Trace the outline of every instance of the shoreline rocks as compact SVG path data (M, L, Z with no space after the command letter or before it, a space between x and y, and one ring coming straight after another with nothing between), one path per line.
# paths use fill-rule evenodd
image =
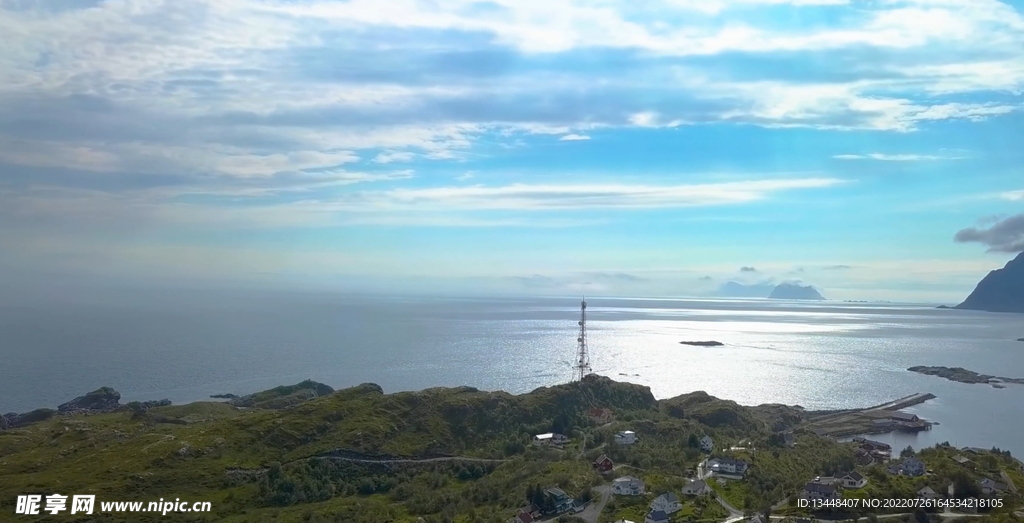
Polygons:
M679 341L680 344L688 345L692 346L705 347L724 346L724 343L717 341Z
M111 387L102 387L98 389L59 405L56 410L47 408L41 408L25 413L9 413L0 415L0 430L12 429L47 420L57 415L82 415L106 413L120 411L126 408L135 412L144 412L155 407L169 406L172 402L168 399L133 402L123 406L119 402L122 395Z
M917 366L906 369L909 371L927 375L932 375L944 378L953 381L971 384L988 384L992 385L1008 383L1024 384L1024 379L1018 378L1008 378L982 374L959 367L954 368L937 366L933 367L927 366Z

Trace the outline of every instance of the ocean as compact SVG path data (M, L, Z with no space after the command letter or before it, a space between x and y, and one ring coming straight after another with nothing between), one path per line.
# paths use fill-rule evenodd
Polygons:
M520 393L569 380L576 345L579 298L429 298L312 293L191 291L137 295L130 299L37 300L0 307L0 413L53 406L104 385L122 393L122 402L168 398L177 403L206 399L216 393L244 394L310 378L340 388L366 382L378 383L388 392L458 385ZM997 447L1024 455L1024 385L1008 385L1005 389L957 383L904 370L913 365L961 366L976 372L1024 378L1024 324L1024 316L940 309L916 305L752 300L641 299L589 297L588 336L593 371L617 380L647 385L659 399L698 390L745 405L780 403L816 410L867 407L918 392L932 392L938 398L907 410L939 423L932 431L890 438L896 445L918 447L946 441L960 446ZM722 347L681 346L682 341L722 341Z

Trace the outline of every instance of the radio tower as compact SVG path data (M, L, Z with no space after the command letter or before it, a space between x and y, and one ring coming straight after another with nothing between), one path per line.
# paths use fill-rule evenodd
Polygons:
M587 375L592 374L587 347L586 328L586 309L587 305L585 298L581 303L581 318L578 323L580 327L578 339L578 346L576 362L574 366L573 379L574 383L580 381Z

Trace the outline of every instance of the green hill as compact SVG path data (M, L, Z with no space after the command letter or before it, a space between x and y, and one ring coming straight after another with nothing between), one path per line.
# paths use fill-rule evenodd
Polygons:
M212 513L175 514L174 521L281 522L313 521L382 523L505 522L536 488L559 487L571 495L586 499L591 488L608 482L591 469L590 461L605 453L623 468L616 473L642 475L652 491L680 488L687 473L704 457L694 442L706 433L724 447L745 440L759 447L771 447L772 433L803 421L803 409L774 405L745 407L698 392L658 402L646 387L590 375L581 382L542 388L519 395L462 387L387 394L377 385L367 384L331 392L312 381L278 388L222 403L207 402L90 414L59 414L0 432L0 513L13 513L18 494L96 494L98 501L154 501L162 498L212 502ZM805 433L800 444L811 452L778 447L754 458L747 501L754 505L786 494L812 475L851 461L852 448ZM537 448L530 444L534 434L552 431L567 434L573 440L562 449ZM102 521L170 521L165 515L136 513L104 515ZM618 447L613 434L627 429L636 431L641 442L632 447ZM64 515L38 515L37 521L83 521ZM594 409L609 409L612 420L590 418Z

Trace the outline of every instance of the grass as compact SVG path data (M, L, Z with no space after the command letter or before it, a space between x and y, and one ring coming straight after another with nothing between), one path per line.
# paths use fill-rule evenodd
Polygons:
M155 408L140 417L127 411L85 416L62 416L0 433L0 513L12 513L18 494L93 494L105 501L151 501L162 498L213 502L213 513L175 517L175 521L403 523L504 523L526 500L528 486L559 487L574 496L608 480L592 471L590 461L605 452L618 464L631 465L610 476L633 474L646 481L650 495L634 499L614 498L601 516L603 522L624 518L641 522L653 497L665 491L680 492L686 474L702 456L687 444L691 437L707 434L724 443L749 438L758 451L746 457L753 461L747 479L719 490L724 498L741 509L749 497L757 509L764 500L779 501L811 477L843 465L852 454L851 446L800 433L796 449L770 448L768 427L800 421L800 411L776 406L760 408L743 407L698 393L657 402L647 388L594 377L578 384L544 388L519 396L460 388L386 394L373 384L353 387L281 409L241 409L216 401ZM466 462L379 464L309 459L336 449L371 456L427 457L451 455L508 460L489 464ZM712 500L689 500L674 520L709 521L726 517L725 510ZM556 429L567 432L577 442L562 451L529 448L531 435ZM879 496L920 488L915 480L895 478L870 484L864 495ZM947 451L921 452L927 464L943 474L954 474L960 466L950 460ZM616 421L600 426L586 419L585 412L595 406L612 408ZM612 444L615 431L636 430L642 442L629 449ZM1024 479L1001 458L978 458L983 466L1005 469L1024 488ZM103 521L166 521L152 516L121 514ZM259 397L264 404L295 394L287 388ZM579 445L585 436L588 445L581 458Z

